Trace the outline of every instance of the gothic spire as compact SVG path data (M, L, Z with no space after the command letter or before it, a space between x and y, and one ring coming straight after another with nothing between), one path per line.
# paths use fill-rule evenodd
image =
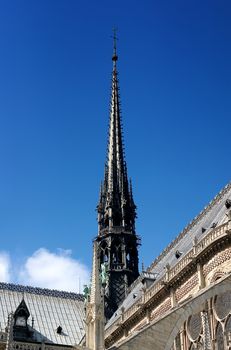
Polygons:
M129 188L126 163L124 153L123 139L120 104L119 87L117 67L117 63L118 59L116 43L117 39L114 32L113 41L114 41L112 61L113 61L112 82L111 92L110 115L107 159L105 169L105 177L98 207L99 217L99 230L107 226L111 228L114 226L123 226L133 231L134 227L134 220L131 218L135 217L135 207L131 200Z
M108 191L112 192L116 190L118 185L118 189L121 190L122 183L124 179L124 156L122 136L122 131L120 107L119 95L118 76L116 64L117 56L114 54L112 58L114 63L113 67L112 82L111 104L110 115L109 137L108 146Z
M113 37L114 43L112 60L113 62L112 76L111 99L109 128L107 158L105 166L104 179L100 192L100 197L98 207L98 235L96 239L99 245L99 257L101 266L107 266L107 283L104 290L105 300L105 318L109 319L124 299L128 292L128 288L139 275L138 266L138 252L139 238L136 234L135 229L136 207L134 202L131 183L128 182L127 167L125 157L123 142L122 126L120 104L117 65L118 58L115 32Z

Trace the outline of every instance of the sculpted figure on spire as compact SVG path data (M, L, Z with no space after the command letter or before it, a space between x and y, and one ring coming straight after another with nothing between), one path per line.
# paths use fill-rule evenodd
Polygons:
M138 243L138 238L135 232L136 207L134 203L131 184L128 180L127 169L124 152L121 118L117 66L117 62L118 58L116 48L116 38L114 34L114 49L112 58L113 64L111 98L109 132L108 151L105 169L104 180L101 186L99 203L97 207L98 211L98 238L100 249L100 263L108 263L108 284L105 293L106 297L105 304L105 309L106 317L109 318L122 302L126 295L128 286L138 277L138 253L137 249Z

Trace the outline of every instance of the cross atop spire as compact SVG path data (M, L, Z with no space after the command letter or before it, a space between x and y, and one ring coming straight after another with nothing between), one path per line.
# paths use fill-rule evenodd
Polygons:
M113 54L112 59L115 63L118 59L117 52L117 44L116 46L118 39L116 35L117 29L118 28L113 28Z

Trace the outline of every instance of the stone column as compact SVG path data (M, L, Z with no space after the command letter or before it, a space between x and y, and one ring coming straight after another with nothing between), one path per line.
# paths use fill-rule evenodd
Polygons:
M203 272L203 265L202 267L201 263L197 263L198 280L199 282L199 289L201 289L205 287L205 280Z
M185 333L184 328L183 326L180 330L180 349L183 350L184 350L184 331Z
M198 241L197 237L194 237L193 242L193 254L196 255L197 253L197 247Z
M171 306L172 308L176 306L177 305L175 291L172 287L170 290L170 294Z
M113 222L112 219L113 221L112 216L112 208L110 207L108 211L109 213L109 232L112 228L113 226Z
M168 282L169 280L170 266L170 265L168 262L165 266L165 281Z
M209 311L205 310L201 312L202 326L203 330L204 346L204 350L212 350L212 346L211 333L209 323L208 312Z
M146 320L147 324L149 324L151 319L151 312L147 307L146 312Z
M10 313L8 317L7 333L6 346L6 350L10 350L14 347L12 346L13 344L13 313Z
M126 255L127 255L126 249L124 244L121 244L121 253L122 259L121 263L122 263L124 268L128 268L127 263Z

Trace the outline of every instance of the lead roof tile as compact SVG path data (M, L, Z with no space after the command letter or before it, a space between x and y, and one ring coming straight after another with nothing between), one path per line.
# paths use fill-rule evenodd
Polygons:
M35 341L42 341L63 345L74 345L79 343L85 333L84 328L84 300L83 295L79 294L47 289L4 283L0 283L0 322L2 330L6 328L9 313L15 311L23 297L28 307L30 314L28 321L29 326L32 327L32 316L34 319L34 333ZM58 335L56 331L60 324L63 330L63 335ZM75 311L73 314L73 307Z

